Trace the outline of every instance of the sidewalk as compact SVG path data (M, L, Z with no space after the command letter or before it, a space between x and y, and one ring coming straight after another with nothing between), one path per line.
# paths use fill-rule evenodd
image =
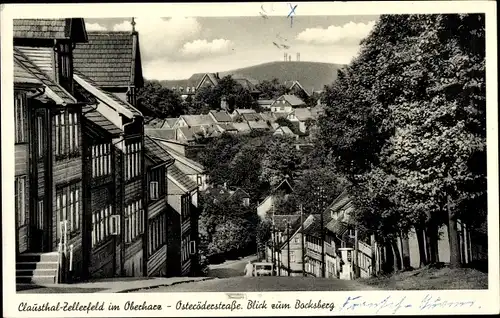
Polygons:
M18 285L18 293L103 293L123 293L135 291L143 289L147 289L184 283L195 282L213 279L213 277L176 277L162 278L146 278L142 279L132 278L128 279L126 278L106 279L89 282L70 284L24 285Z

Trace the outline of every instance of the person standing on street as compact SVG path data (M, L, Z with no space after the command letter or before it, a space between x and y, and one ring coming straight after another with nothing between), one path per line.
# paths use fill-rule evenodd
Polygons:
M253 265L250 260L249 262L248 260L247 266L246 264L244 272L246 277L252 277L253 275Z

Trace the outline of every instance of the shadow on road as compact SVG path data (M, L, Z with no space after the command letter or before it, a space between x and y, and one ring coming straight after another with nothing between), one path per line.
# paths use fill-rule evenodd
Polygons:
M217 268L213 269L210 269L207 276L212 277L227 278L232 277L243 276L243 274L241 270L234 269L230 268Z

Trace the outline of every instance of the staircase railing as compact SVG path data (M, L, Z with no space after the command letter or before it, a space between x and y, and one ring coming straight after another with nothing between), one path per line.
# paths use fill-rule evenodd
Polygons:
M67 242L68 226L68 222L69 221L65 220L60 222L60 232L61 234L59 239L58 248L58 260L57 279L57 283L62 283L60 282L64 281L64 277L66 273L66 264L65 260L67 252Z

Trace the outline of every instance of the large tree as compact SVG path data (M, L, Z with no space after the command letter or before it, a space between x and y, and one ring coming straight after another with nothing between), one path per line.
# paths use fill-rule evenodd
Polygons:
M155 81L147 81L144 87L139 89L137 95L137 101L139 110L145 115L160 118L178 117L180 115L187 114L187 108L183 103L182 98L175 92L161 85L159 81L153 80Z
M256 87L260 92L260 97L266 99L275 99L282 95L283 95L289 92L288 88L285 85L281 84L277 78L275 78L271 80L270 81L266 80L260 82Z

